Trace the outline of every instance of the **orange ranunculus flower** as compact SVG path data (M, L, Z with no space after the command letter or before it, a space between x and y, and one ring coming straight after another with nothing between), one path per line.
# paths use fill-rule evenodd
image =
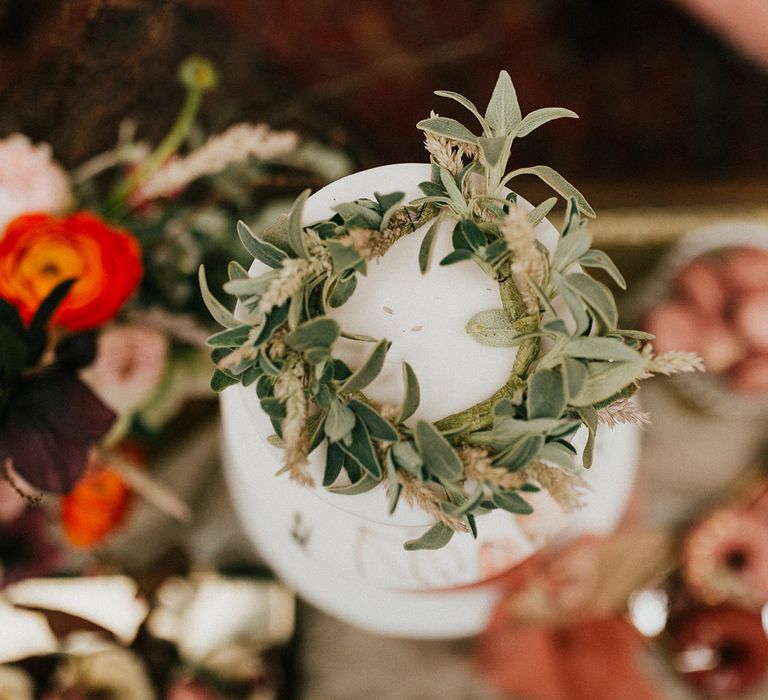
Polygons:
M96 459L92 459L92 463L71 492L62 498L60 516L65 535L71 544L80 548L90 548L96 546L111 532L121 525L125 518L132 500L132 492L118 473Z
M143 273L139 242L126 230L110 227L96 215L86 212L78 212L63 218L42 214L21 215L10 222L0 243L0 296L16 306L25 322L29 321L45 297L60 283L67 279L76 278L76 282L53 316L53 321L71 330L83 330L97 326L113 317L136 288Z

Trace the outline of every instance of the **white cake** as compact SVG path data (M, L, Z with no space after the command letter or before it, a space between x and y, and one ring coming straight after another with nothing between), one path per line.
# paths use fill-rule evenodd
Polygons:
M469 635L481 630L497 596L493 576L520 563L549 541L591 533L612 532L623 513L634 479L638 437L635 426L600 429L593 467L584 474L592 489L582 510L566 516L544 492L529 495L535 514L517 517L501 509L477 518L478 538L456 533L447 546L438 550L404 551L402 542L419 537L432 523L429 515L402 502L390 517L384 486L356 496L329 493L320 485L326 457L322 446L309 457L317 487L299 487L284 476L273 476L281 466L281 451L265 441L274 431L253 389L235 385L222 394L226 467L231 491L244 527L265 560L306 599L327 611L374 632L402 636L438 638ZM451 250L450 221L439 232L430 272L423 276L418 269L418 251L427 226L400 240L379 262L370 264L367 278L359 276L357 290L344 306L331 312L344 331L392 340L383 372L365 391L374 400L396 404L402 400L402 361L410 362L421 384L422 405L409 422L419 419L434 421L488 397L507 380L516 349L482 346L464 331L467 320L478 311L501 306L497 285L470 260L443 268L436 263ZM430 179L428 164L400 164L376 168L343 178L309 197L304 214L305 225L331 216L333 204L403 190L407 201L419 196L418 183ZM333 351L354 369L370 350L370 343L339 339ZM535 229L540 240L551 247L559 234L546 220ZM256 260L249 271L254 276L268 269Z

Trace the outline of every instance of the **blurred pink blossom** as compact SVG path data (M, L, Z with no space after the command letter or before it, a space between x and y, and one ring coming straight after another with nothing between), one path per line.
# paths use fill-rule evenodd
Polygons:
M24 213L41 213L59 214L67 210L73 202L73 195L69 179L64 169L53 160L50 145L43 143L35 145L23 134L13 134L0 141L0 237L11 220Z
M109 326L100 332L96 358L93 364L82 371L81 378L105 404L121 415L127 415L141 408L151 397L163 376L167 363L168 341L165 335L156 329L138 325L126 324Z

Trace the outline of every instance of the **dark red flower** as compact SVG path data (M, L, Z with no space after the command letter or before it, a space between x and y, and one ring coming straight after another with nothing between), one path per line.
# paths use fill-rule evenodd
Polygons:
M84 471L92 444L104 436L116 417L74 374L55 366L44 371L22 377L3 414L0 424L0 465L9 460L16 472L33 486L44 491L63 493L70 491Z

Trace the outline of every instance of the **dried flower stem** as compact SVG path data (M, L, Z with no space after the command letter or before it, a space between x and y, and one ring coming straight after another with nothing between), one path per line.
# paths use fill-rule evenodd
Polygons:
M442 500L436 492L434 487L428 484L419 482L413 475L398 468L397 473L398 480L402 488L401 495L410 506L417 506L433 517L439 522L457 532L468 532L468 528L464 521L443 511L440 506Z
M309 436L307 426L308 404L304 389L304 366L299 355L292 353L287 359L283 370L275 382L274 389L274 396L285 404L286 414L282 424L282 435L284 443L284 465L293 480L302 485L313 485L313 480L306 470L307 460L309 452Z
M620 424L626 424L647 425L651 422L649 413L640 411L630 398L621 399L598 411L598 422L613 428Z

